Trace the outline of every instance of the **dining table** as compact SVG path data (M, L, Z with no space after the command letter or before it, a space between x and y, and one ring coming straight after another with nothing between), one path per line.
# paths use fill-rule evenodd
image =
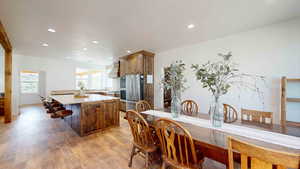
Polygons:
M141 114L152 128L155 128L155 121L160 118L164 118L171 119L176 121L189 131L193 139L195 144L195 148L202 153L204 157L214 160L223 164L228 168L228 159L227 138L228 136L262 147L275 150L280 151L297 154L300 154L300 127L284 126L277 124L263 125L255 123L246 123L239 120L229 124L224 123L223 127L215 127L211 126L210 121L209 115L206 113L198 113L197 117L188 117L185 115L181 115L177 118L173 118L169 110L163 109L155 109L141 112ZM234 160L240 164L240 155L238 152L234 152Z

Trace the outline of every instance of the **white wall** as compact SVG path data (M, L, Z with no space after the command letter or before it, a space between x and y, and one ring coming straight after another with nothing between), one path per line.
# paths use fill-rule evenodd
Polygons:
M4 53L5 55L4 50L0 44L0 93L3 92L4 92Z
M183 93L182 99L193 99L199 104L201 112L208 112L209 106L211 99L210 93L205 89L202 88L200 83L195 80L194 74L190 68L190 65L195 63L202 64L209 60L213 61L218 59L217 53L225 53L232 51L234 62L238 63L241 72L246 73L266 76L266 87L262 88L264 92L264 98L265 106L262 105L262 101L258 98L256 94L248 91L241 91L233 90L221 99L225 102L234 105L237 109L244 108L263 110L274 112L275 122L279 123L280 109L280 79L282 76L293 77L300 77L300 18L272 25L246 32L239 33L222 38L205 42L198 44L170 50L156 54L155 61L155 107L163 107L163 93L159 83L161 77L163 72L163 67L167 66L176 60L183 60L187 65L186 77L190 88ZM240 100L238 97L240 92Z
M20 94L19 73L22 70L28 70L33 71L40 72L41 88L39 94L44 95L49 95L52 90L70 90L75 89L75 74L76 68L97 69L105 69L105 66L90 64L80 63L68 60L63 60L43 58L33 57L29 56L13 55L13 110L16 115L18 111L18 106L24 104L32 104L39 103L39 99L38 94Z
M112 89L110 90L115 91L119 91L120 89L120 78L114 78L116 79L112 79Z

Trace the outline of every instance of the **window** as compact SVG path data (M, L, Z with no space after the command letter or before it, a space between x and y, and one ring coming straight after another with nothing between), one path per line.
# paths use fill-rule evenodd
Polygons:
M103 89L105 88L103 83L102 74L103 73L97 72L99 73L95 73L91 74L91 84L90 88L93 89Z
M108 77L108 73L106 71L100 70L90 70L78 68L76 70L76 89L79 89L79 84L81 81L84 85L86 89L90 89L101 90L105 89L113 87L112 86L112 80Z
M111 68L110 70L109 68L105 74L105 78L104 76L105 82L106 89L107 88L112 88L112 82L113 84L112 78L109 77L109 73L111 72Z
M39 89L39 74L37 72L25 71L21 71L20 75L21 87L21 93L30 94L34 93L38 93Z

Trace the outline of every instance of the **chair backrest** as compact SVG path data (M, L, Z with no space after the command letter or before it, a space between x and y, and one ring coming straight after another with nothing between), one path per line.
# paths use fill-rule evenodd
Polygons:
M295 154L283 152L276 151L274 150L268 149L254 145L229 137L228 138L227 140L228 148L229 169L234 169L234 166L233 151L238 151L241 155L241 169L272 169L273 165L277 166L277 169L281 169L292 168L296 169L300 168L300 154ZM248 160L250 160L251 168L248 165Z
M131 110L130 110L126 112L126 119L128 120L131 130L133 138L134 143L142 148L146 149L149 148L154 145L154 142L149 125L148 124L141 114L138 113L138 112Z
M227 104L223 104L224 116L224 122L228 123L232 123L236 121L238 119L238 115L236 109L232 106Z
M241 118L242 122L251 122L263 124L267 124L269 125L273 124L273 114L272 112L268 112L260 111L255 110L241 109Z
M192 100L186 100L182 102L181 105L181 110L182 114L192 116L197 116L198 114L198 106L196 102Z
M140 113L141 112L146 111L151 109L151 105L146 101L144 100L140 100L140 101L136 103L136 111Z
M198 163L197 159L196 152L193 139L189 132L178 123L169 119L161 118L155 121L155 127L158 138L159 137L161 149L163 156L163 160L164 160L173 165L176 166L178 165L191 168L191 166L192 166Z

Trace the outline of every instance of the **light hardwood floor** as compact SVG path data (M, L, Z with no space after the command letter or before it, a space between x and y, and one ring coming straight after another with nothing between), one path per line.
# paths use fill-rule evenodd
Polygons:
M10 124L0 124L0 168L3 169L128 169L127 165L131 148L131 133L127 121L121 119L121 126L109 129L103 132L94 134L84 137L79 137L62 119L51 119L41 106L28 106L21 108L21 115ZM144 159L135 155L133 163L132 169L144 169ZM203 168L212 169L226 168L224 166L206 159L206 161ZM159 168L159 165L152 168Z

